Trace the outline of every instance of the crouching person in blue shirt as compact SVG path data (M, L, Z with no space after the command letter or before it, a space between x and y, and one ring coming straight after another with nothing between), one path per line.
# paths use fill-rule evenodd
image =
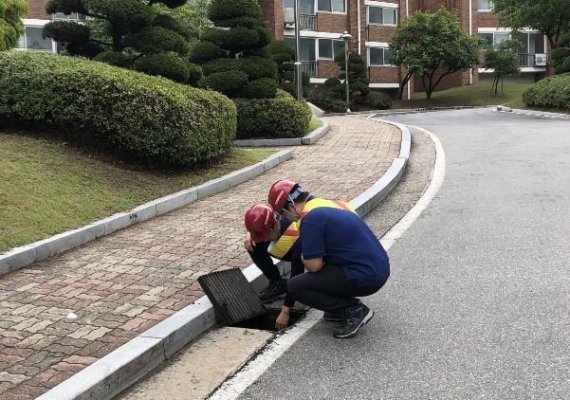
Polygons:
M333 336L337 338L349 338L355 335L362 326L370 321L375 313L357 298L371 295L383 287L389 277L390 271L388 255L373 232L357 214L349 210L329 207L312 208L306 192L293 199L288 195L281 209L275 209L275 204L271 204L275 211L300 220L300 243L302 251L302 261L307 272L292 278L288 281L288 294L304 304L337 316L340 322L335 328Z

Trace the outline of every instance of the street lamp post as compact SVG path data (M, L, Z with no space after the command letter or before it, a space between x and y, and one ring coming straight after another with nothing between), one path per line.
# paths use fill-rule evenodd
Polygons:
M296 90L297 100L302 101L302 66L300 58L300 27L299 20L300 22L299 11L299 0L294 0L294 15L295 37L295 46L296 50L295 55L295 61L294 65L295 73L294 80L295 78L295 86Z
M349 89L349 80L348 61L350 56L349 47L349 42L352 36L345 30L344 33L339 37L344 40L345 54L345 79L346 99L346 103L347 113L351 112L350 108Z

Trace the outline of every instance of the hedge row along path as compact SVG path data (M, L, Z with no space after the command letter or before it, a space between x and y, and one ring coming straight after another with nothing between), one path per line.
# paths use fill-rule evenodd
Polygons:
M352 199L367 189L383 175L400 152L401 132L395 127L353 115L326 118L331 126L330 132L313 146L301 146L295 149L293 158L264 174L224 192L195 202L177 211L137 225L79 248L4 276L0 277L0 395L4 399L33 399L204 295L196 279L202 274L233 267L246 268L251 262L242 246L243 232L243 215L249 205L266 198L268 188L275 180L287 178L299 181L305 188L320 196L332 198ZM67 322L66 317L71 311L79 316L74 322Z

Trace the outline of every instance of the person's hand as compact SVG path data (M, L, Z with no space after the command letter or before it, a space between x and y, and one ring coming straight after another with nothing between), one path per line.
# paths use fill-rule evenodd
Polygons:
M247 232L244 239L244 246L247 251L252 252L253 252L255 246L255 242L251 239L251 236L249 232Z
M275 326L277 330L281 330L287 327L289 322L290 316L289 308L284 306L283 306L280 313L277 318L276 321Z

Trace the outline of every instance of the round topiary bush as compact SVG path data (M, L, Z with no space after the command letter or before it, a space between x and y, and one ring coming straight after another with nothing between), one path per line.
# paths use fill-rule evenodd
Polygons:
M235 99L238 116L238 129L236 137L239 139L258 138L280 138L303 137L307 132L311 116L311 112L309 107L306 103L297 101L285 91L278 90L277 97L270 99Z
M224 71L226 72L215 73L207 76L204 80L205 86L213 90L218 91L230 97L236 97L239 93L240 89L248 82L247 74L240 71Z
M251 81L252 80L263 78L267 78L276 79L277 75L277 67L275 63L272 59L268 58L258 57L249 57L245 58L239 59L239 69L246 73Z
M198 65L192 63L188 63L187 65L189 74L188 77L188 82L189 84L194 86L198 86L203 76L203 72L201 67Z
M262 78L250 82L245 85L240 94L240 97L253 99L255 98L259 99L264 98L275 98L278 86L276 81L270 78Z
M205 75L208 75L221 72L232 71L236 71L240 70L240 63L238 59L232 58L218 58L220 59L215 59L202 64L202 69Z
M149 54L172 51L180 54L184 54L188 52L188 46L186 41L183 36L173 31L157 26L155 27L148 27L138 32L125 36L123 43L126 47L131 47L145 54Z
M522 97L523 101L527 106L536 107L542 107L560 109L570 109L570 73L566 73L564 74L552 76L541 80L523 92Z
M50 128L58 132L67 140L86 147L102 147L110 152L154 166L179 166L194 165L218 158L229 150L234 138L237 124L235 106L230 100L218 93L206 91L175 83L167 79L155 77L93 61L43 53L19 52L0 52L0 121L41 131Z
M105 51L98 54L93 60L102 62L119 67L128 69L132 69L134 64L134 57L130 55L121 52Z
M190 52L190 61L197 64L202 64L207 62L224 56L223 50L218 46L210 42L200 42L193 46Z
M210 3L208 11L208 16L210 20L215 21L244 17L261 17L261 11L258 0L220 0Z
M151 75L164 77L180 83L187 83L189 80L189 68L188 63L173 55L166 53L160 53L158 54L151 54L143 56L135 61L134 66L135 70Z
M368 95L365 98L364 104L366 108L375 110L388 109L392 107L392 98L387 94L382 92L374 91L370 91Z

